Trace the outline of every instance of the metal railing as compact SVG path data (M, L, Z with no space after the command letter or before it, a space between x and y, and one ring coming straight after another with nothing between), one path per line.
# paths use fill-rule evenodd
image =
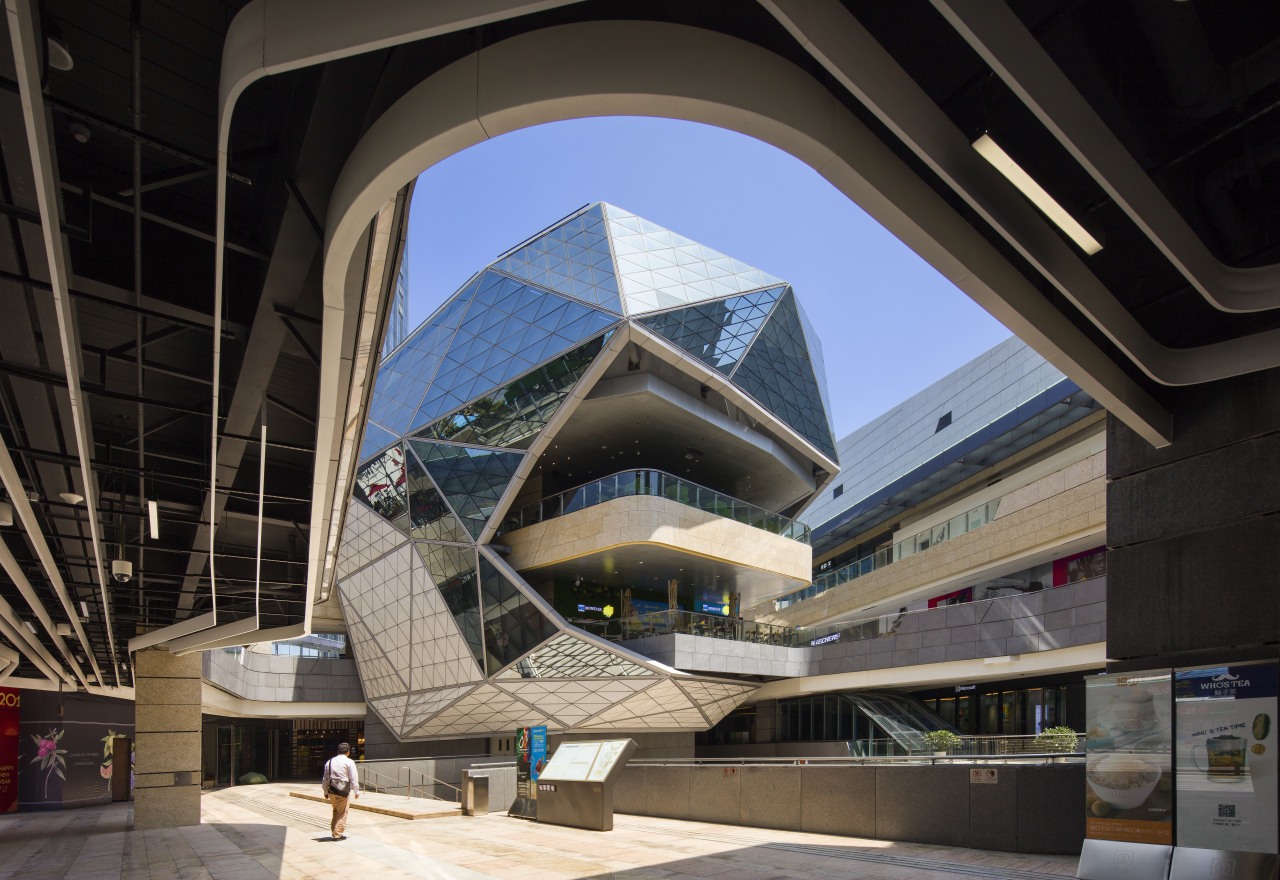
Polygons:
M803 523L768 511L755 505L662 471L653 469L639 469L619 472L531 503L509 513L498 533L507 533L619 498L635 496L650 496L661 497L803 543L810 543L810 528Z
M818 576L811 585L774 600L776 610L781 610L792 604L815 597L831 589L919 552L985 525L995 518L999 504L999 498L962 513L939 525L920 532L881 550Z
M664 610L615 620L601 621L574 621L575 625L597 635L614 640L638 638L657 635L676 634L693 635L785 647L794 647L802 644L800 631L793 628L741 620L718 615L677 610Z
M461 788L437 779L421 771L405 767L398 768L394 779L389 775L367 767L362 763L359 767L361 786L368 791L411 798L420 798L461 803ZM435 793L437 786L452 792L452 798L443 798ZM415 784L414 779L415 773L420 781Z
M660 758L630 760L627 766L780 766L825 765L831 766L958 763L1005 764L1041 764L1062 762L1081 763L1085 758L1085 752L1062 753L1058 752L1030 752L1014 754L992 755L939 755L925 754L834 757L830 756L772 758L760 757L684 759Z

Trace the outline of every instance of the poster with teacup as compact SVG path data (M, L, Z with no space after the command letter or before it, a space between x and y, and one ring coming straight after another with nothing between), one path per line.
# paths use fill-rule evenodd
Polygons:
M1263 853L1277 853L1277 734L1275 730L1277 711L1277 665L1273 660L1260 663L1181 669L1175 671L1175 704L1178 820L1177 843L1181 846Z
M1169 845L1173 843L1173 805L1171 681L1170 670L1086 676L1086 782L1085 801L1087 837L1094 839Z

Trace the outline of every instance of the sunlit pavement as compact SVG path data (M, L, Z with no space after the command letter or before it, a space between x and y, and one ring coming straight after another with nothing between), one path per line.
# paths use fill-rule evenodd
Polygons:
M561 880L595 878L688 880L723 876L727 880L850 878L885 880L971 877L1014 878L1073 877L1075 857L1033 856L617 815L613 832L602 833L542 825L497 814L480 817L448 817L410 821L353 810L344 842L329 840L327 806L288 796L291 790L314 790L316 786L278 784L230 788L203 794L203 825L183 829L131 832L132 807L124 805L49 813L12 814L0 818L0 880L119 880L247 880L325 878L352 880L427 878L434 880Z

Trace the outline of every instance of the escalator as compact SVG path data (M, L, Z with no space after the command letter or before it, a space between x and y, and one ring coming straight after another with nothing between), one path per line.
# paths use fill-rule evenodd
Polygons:
M850 742L850 753L856 756L875 756L895 754L916 754L927 751L923 735L933 730L943 729L958 733L956 729L936 713L909 697L889 692L867 691L840 695L850 702L866 724L857 724L857 729L871 731L865 739L860 738Z

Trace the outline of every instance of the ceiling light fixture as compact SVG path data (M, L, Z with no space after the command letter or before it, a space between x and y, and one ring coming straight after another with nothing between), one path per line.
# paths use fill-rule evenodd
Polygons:
M992 139L989 134L984 134L972 143L973 148L1018 189L1052 222L1089 256L1102 250L1102 245Z
M81 600L79 604L82 618L87 620L89 617L89 609L85 601Z
M152 540L159 540L159 534L158 501L150 500L147 502L148 508L148 512L150 532L150 536Z
M33 623L28 620L24 620L25 625L32 634L37 634L37 629Z
M47 40L47 52L48 66L56 70L66 72L72 70L74 66L74 60L67 45L60 36L50 35Z
M73 505L78 505L84 501L84 496L77 493L68 491L59 493L59 497L66 503Z
M0 502L0 526L13 526L13 512L12 505L8 502Z

